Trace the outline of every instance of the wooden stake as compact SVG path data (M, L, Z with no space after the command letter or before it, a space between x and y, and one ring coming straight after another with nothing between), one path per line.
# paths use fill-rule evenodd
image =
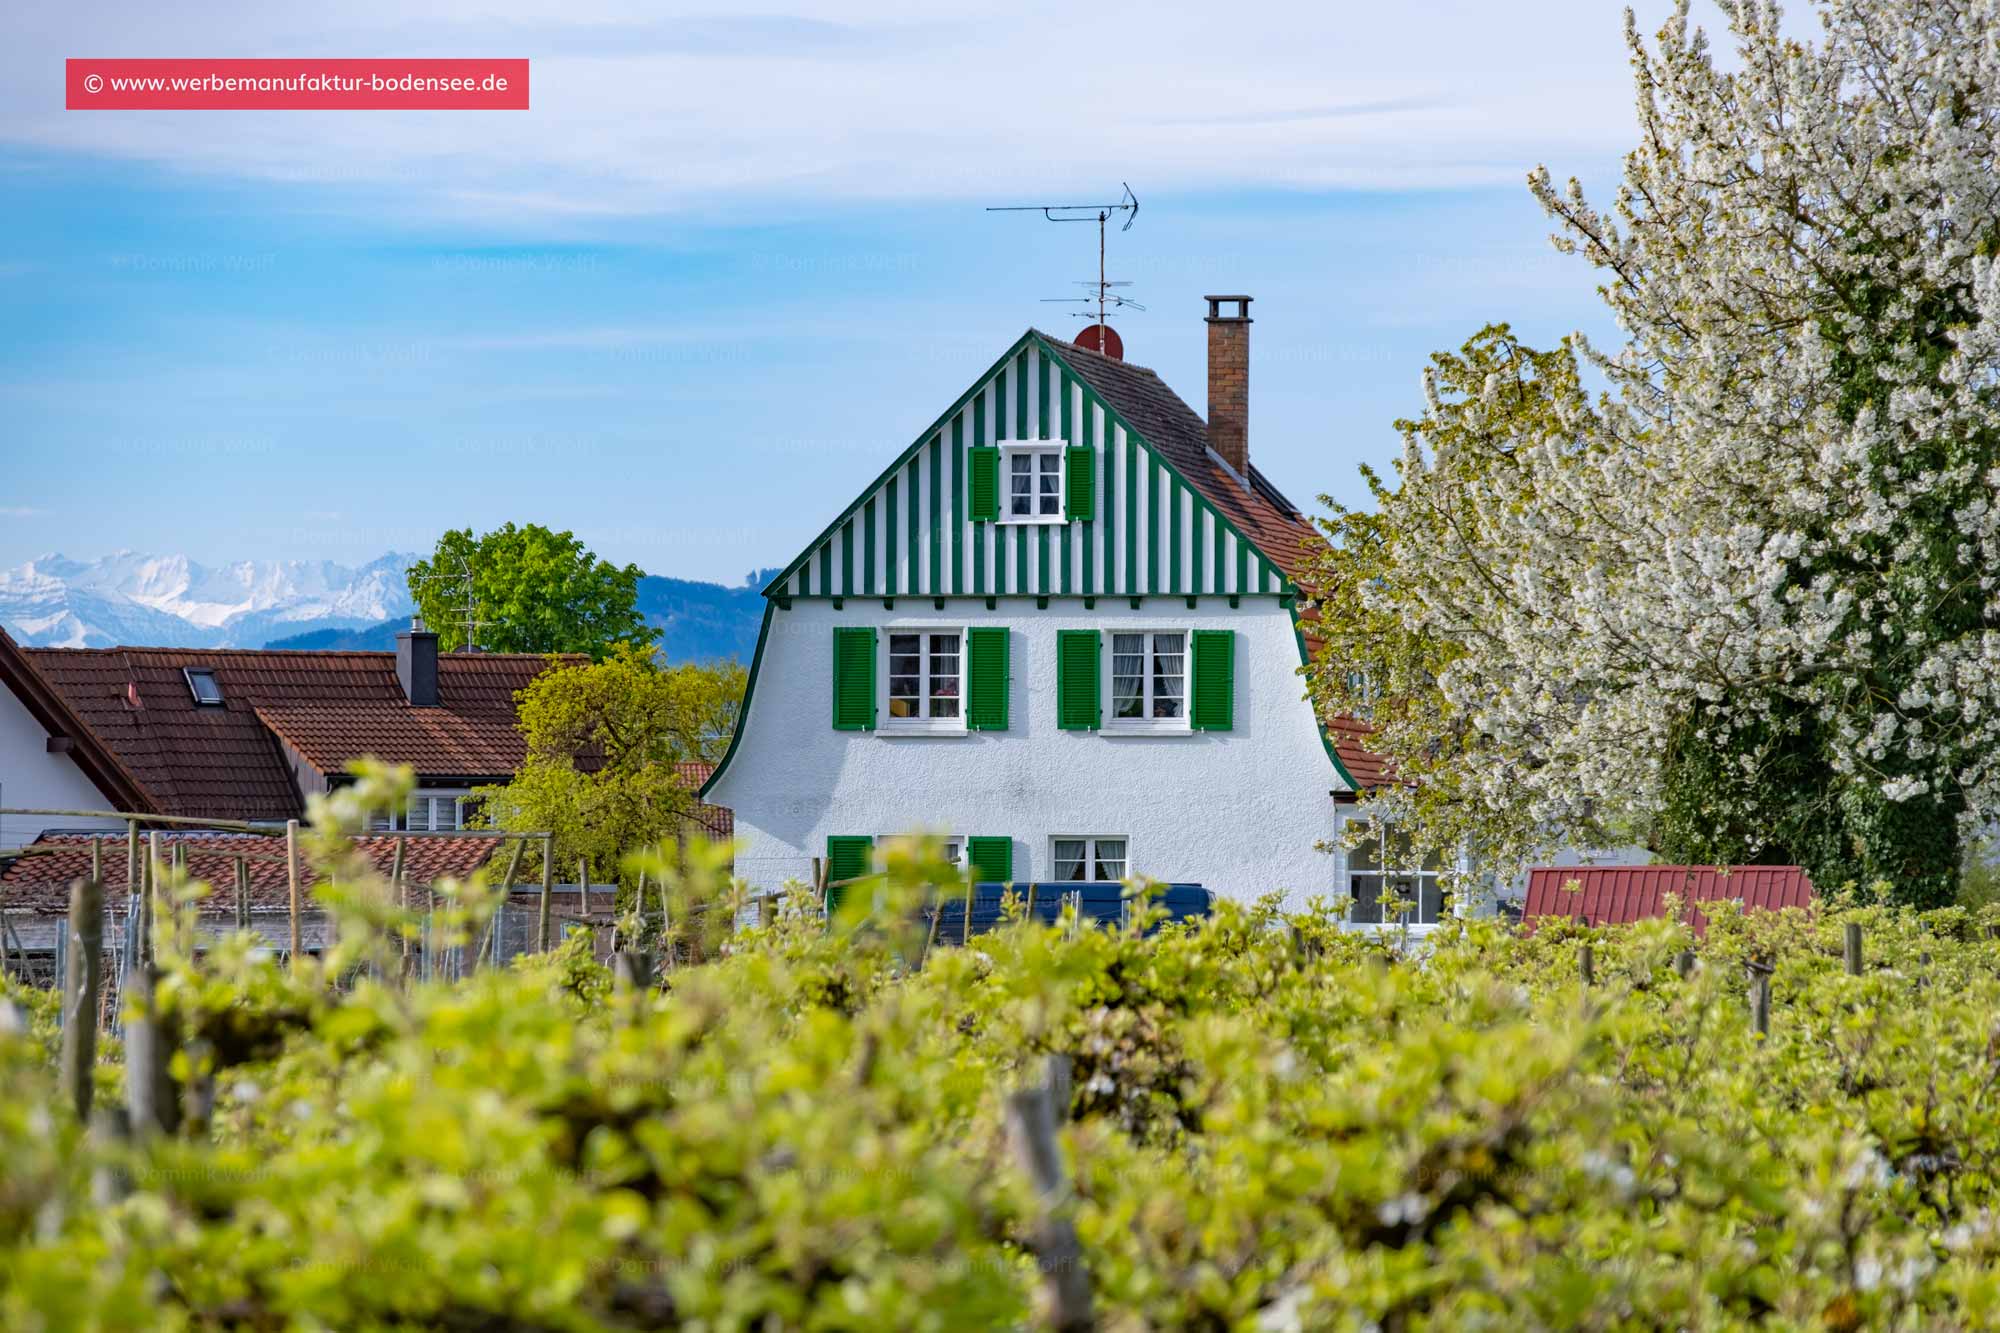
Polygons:
M299 820L291 819L286 822L285 836L289 902L289 936L290 965L295 973L302 968L301 880L298 853Z
M172 1044L155 1010L158 968L149 961L128 970L123 987L130 1014L124 1029L126 1068L126 1107L133 1135L141 1137L156 1133L172 1133L178 1128L178 1114L171 1073Z
M93 1095L93 1076L102 979L103 887L99 877L71 882L65 975L62 981L63 1013L61 1080L63 1097L81 1121L88 1123ZM93 861L101 870L101 856L93 855Z
M145 884L142 899L142 918L141 941L142 957L150 962L156 955L157 914L160 872L162 867L160 848L160 832L154 830L148 832L148 846L145 870Z
M1852 977L1860 977L1863 972L1862 930L1859 923L1850 922L1845 924L1843 945L1844 965L1846 974Z
M543 841L542 876L538 923L537 946L539 952L547 952L550 947L550 938L553 872L553 835L545 835Z
M249 866L246 859L240 856L234 860L235 898L235 913L237 930L249 930L251 925L250 890L251 886Z
M1010 1092L1005 1105L1008 1136L1014 1155L1031 1180L1037 1193L1037 1217L1029 1242L1042 1274L1041 1306L1047 1326L1059 1330L1083 1330L1093 1327L1091 1284L1074 1226L1060 1210L1070 1192L1057 1138L1053 1099L1047 1086Z
M1750 1001L1753 1028L1760 1038L1768 1037L1770 1016L1770 983L1768 974L1759 972L1753 980Z
M1591 945L1585 944L1579 948L1579 960L1582 985L1587 989L1595 985L1594 968L1594 952Z

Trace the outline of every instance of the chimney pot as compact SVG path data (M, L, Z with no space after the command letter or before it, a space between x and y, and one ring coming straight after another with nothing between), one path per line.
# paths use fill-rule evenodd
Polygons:
M1208 306L1208 426L1210 446L1239 477L1248 480L1247 414L1248 410L1248 353L1250 295L1206 295ZM1224 305L1233 304L1234 312L1224 314Z
M438 635L418 625L397 634L396 668L399 682L409 704L424 707L438 706L439 700Z

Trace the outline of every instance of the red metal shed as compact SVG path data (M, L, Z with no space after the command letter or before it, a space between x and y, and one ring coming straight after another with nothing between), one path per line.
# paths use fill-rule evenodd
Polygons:
M1546 867L1530 870L1522 921L1530 930L1540 918L1563 918L1589 925L1619 924L1662 915L1665 896L1676 893L1685 904L1738 899L1747 910L1803 907L1814 901L1814 889L1802 868L1795 866L1753 866L1735 867L1654 865L1630 867ZM1707 917L1698 910L1689 910L1688 921L1698 935L1706 934Z

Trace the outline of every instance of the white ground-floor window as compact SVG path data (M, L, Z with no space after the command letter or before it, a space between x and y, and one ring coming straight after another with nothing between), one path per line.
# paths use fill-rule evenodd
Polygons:
M1350 921L1359 924L1402 923L1434 926L1444 915L1443 861L1436 857L1417 858L1406 839L1389 826L1369 829L1358 846L1348 848L1347 856ZM1385 895L1393 900L1385 905Z
M1081 881L1114 882L1125 880L1128 872L1127 841L1124 837L1058 837L1051 839L1052 879L1057 882Z

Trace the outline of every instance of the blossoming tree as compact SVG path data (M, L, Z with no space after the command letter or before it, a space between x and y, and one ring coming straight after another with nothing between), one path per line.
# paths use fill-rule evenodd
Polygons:
M1494 864L1519 863L1559 839L1641 827L1675 860L1800 860L1822 884L1886 878L1911 902L1951 896L1963 830L2000 812L2000 273L2000 5L1993 0L1820 0L1814 41L1785 37L1776 5L1743 0L1731 12L1735 59L1720 62L1683 4L1650 44L1627 16L1641 135L1608 211L1538 168L1529 185L1559 226L1556 245L1596 266L1625 345L1601 351L1580 336L1550 354L1530 351L1496 328L1431 367L1425 416L1407 424L1397 485L1378 484L1377 514L1336 513L1317 598L1323 651L1313 686L1326 707L1375 711L1382 746L1418 786L1395 797L1431 840L1468 840ZM1579 385L1577 361L1593 364L1610 386L1594 400Z

